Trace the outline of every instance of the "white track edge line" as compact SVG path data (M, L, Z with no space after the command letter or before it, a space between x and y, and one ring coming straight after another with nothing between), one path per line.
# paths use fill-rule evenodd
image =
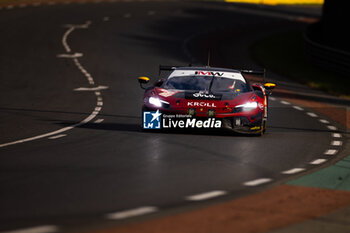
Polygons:
M159 209L157 207L151 206L144 206L142 207L138 207L138 208L121 211L107 214L106 217L107 219L114 220L119 220L134 217L152 213L157 212Z
M186 200L191 201L200 201L209 199L224 195L228 194L227 193L226 191L220 190L214 190L216 191L211 191L203 193L193 195L185 197Z

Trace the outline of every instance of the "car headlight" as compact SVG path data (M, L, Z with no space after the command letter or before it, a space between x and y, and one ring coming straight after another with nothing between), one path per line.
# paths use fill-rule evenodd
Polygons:
M170 104L166 101L164 101L156 97L150 97L148 101L149 101L149 103L157 107L162 107L162 103L165 104Z
M238 105L234 108L242 108L243 111L250 111L257 108L258 107L258 103L256 102L250 102L240 105Z

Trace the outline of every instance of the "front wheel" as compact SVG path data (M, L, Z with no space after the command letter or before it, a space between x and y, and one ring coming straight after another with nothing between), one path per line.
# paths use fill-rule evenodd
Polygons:
M265 118L263 121L262 119L261 131L260 135L261 133L261 137L264 133L265 135L267 125L267 121Z
M255 135L259 136L263 136L266 131L266 124L267 120L265 119L263 119L261 123L260 129L258 133Z

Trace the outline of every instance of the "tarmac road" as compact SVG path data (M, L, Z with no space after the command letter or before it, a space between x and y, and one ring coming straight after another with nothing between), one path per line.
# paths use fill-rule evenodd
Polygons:
M154 207L150 212L190 205L195 194L243 196L268 184L276 184L301 171L290 171L296 168L308 168L309 163L328 150L332 136L332 129L297 107L274 98L270 102L268 132L262 137L253 137L217 132L146 133L139 129L143 93L136 80L137 76L147 75L154 81L158 79L158 64L184 65L197 60L191 54L190 42L195 36L220 29L242 32L268 25L272 28L293 28L304 27L303 23L269 15L254 15L244 10L228 8L225 4L186 2L114 2L112 3L62 4L1 10L0 15L0 75L1 79L0 92L0 230L5 231L43 225L65 225L79 227L94 221L105 221L106 214L147 206ZM248 67L257 67L252 63L236 64ZM245 58L246 54L238 53L237 60L241 56Z

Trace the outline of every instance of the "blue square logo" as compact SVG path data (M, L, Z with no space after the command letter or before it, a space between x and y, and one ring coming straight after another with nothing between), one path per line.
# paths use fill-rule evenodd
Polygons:
M161 114L158 109L157 111L144 111L143 114L143 128L146 129L161 129Z

